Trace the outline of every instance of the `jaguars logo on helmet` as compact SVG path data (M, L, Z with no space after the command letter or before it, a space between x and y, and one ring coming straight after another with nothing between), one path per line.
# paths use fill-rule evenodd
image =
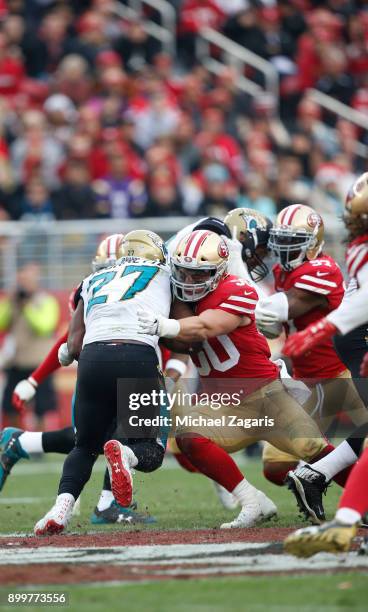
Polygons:
M258 282L262 280L268 274L269 269L264 259L267 255L268 247L267 248L272 223L270 219L260 213L249 208L238 208L229 212L223 221L229 229L232 237L238 240L242 245L242 259L247 265L249 273L253 281Z

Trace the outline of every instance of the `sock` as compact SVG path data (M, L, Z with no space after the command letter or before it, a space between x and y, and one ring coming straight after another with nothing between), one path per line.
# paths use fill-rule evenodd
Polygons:
M187 457L182 453L174 453L173 455L176 460L182 468L189 472L194 473L198 473L199 470L194 466L191 463Z
M30 432L26 431L19 436L18 440L23 450L29 454L36 453L44 453L42 442L42 432Z
M345 508L340 508L336 513L335 518L340 522L347 525L353 525L361 520L361 515L357 511L350 508L347 508L343 507Z
M138 463L138 459L131 448L129 446L123 445L124 451L128 461L130 467L132 468L136 467Z
M56 452L55 453L67 454L74 448L75 442L75 433L73 427L68 427L66 428L48 432L44 432L42 435L42 441L43 451L46 453Z
M331 480L338 474L356 462L358 458L351 446L347 441L343 441L341 444L321 459L310 464L314 469L324 474L327 480Z
M102 490L100 496L97 506L97 508L100 512L110 507L111 503L114 501L114 497L111 490Z
M196 437L186 436L179 436L176 440L179 448L188 458L190 462L203 474L214 480L225 488L229 492L233 492L237 485L243 481L244 477L235 463L228 453L209 439L196 435Z
M244 478L231 492L232 494L242 506L246 506L247 504L254 503L255 496L258 490L252 485Z
M339 508L349 508L355 511L361 515L365 514L368 510L368 489L366 480L368 471L368 449L366 449L358 462L354 467L349 477L344 491L339 504Z

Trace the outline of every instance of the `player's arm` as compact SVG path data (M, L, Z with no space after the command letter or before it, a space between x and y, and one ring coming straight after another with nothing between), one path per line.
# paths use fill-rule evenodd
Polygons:
M240 326L248 325L252 320L246 316L240 316L226 312L220 309L208 309L197 316L193 316L178 320L164 317L141 311L138 313L138 317L140 326L140 333L145 334L156 335L163 337L174 338L180 342L190 345L196 342L202 342L210 338L230 333L235 329Z
M81 297L71 320L67 342L67 348L70 358L76 359L79 355L82 349L83 340L85 332L84 317L84 305L83 300Z
M21 381L15 387L12 397L12 403L15 408L21 412L25 409L25 404L34 398L38 385L54 372L61 367L58 356L58 353L61 345L67 341L68 331L64 335L59 338L40 365L34 370L28 378Z
M325 340L337 334L346 334L352 330L368 321L367 305L368 301L368 262L359 272L357 276L360 287L349 299L343 301L339 307L325 317L310 325L304 330L295 334L288 339L283 349L284 354L288 356L299 356Z

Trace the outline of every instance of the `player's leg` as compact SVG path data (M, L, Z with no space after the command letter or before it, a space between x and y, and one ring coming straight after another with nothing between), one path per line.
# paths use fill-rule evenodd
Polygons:
M262 454L263 466L263 471L265 478L274 484L282 487L285 483L285 479L290 470L295 469L299 463L299 458L298 458L291 454L283 452L268 442L265 441Z
M307 557L321 551L334 552L344 552L348 550L357 531L357 527L361 521L363 516L368 510L368 489L366 485L368 474L368 449L366 449L358 463L354 467L348 479L346 487L340 501L334 520L321 526L298 530L289 536L285 542L285 549L293 554L303 557Z
M358 428L344 441L339 445L330 453L318 461L308 464L302 465L288 475L288 479L292 479L299 490L303 490L303 494L302 498L306 500L306 504L304 504L304 512L309 513L308 509L310 505L310 497L321 495L321 492L325 491L330 481L338 475L346 474L347 469L357 461L363 451L364 444L368 433L368 423Z
M146 398L147 402L141 404L138 408L136 417L141 418L145 415L149 420L155 417L168 417L165 406L160 403L165 400L165 390L156 352L150 345L132 344L120 345L119 358L122 366L116 376L119 380L118 391L117 420L117 439L109 440L104 446L104 452L110 475L112 491L116 501L123 507L127 507L131 504L133 485L132 473L134 469L147 472L153 471L161 467L166 447L167 433L159 427L145 427L131 421L132 414L131 401L139 402L139 398ZM137 434L142 437L136 441ZM164 439L162 444L157 439Z
M47 432L31 432L8 427L3 430L0 437L0 447L3 449L0 457L0 491L1 491L13 467L20 459L24 458L29 459L31 454L48 453L56 453L67 454L72 450L75 440L74 431L72 427L68 427L63 429Z
M179 447L189 460L200 472L220 485L230 493L241 506L241 511L238 517L232 522L223 524L222 528L237 527L249 527L254 525L260 520L268 518L277 513L277 509L273 502L266 497L263 492L258 490L246 479L229 453L237 451L258 440L258 435L253 439L250 431L241 427L230 426L216 427L206 425L195 427L189 425L178 429L176 439ZM223 407L216 413L216 417L224 417L225 421L234 416L244 417L246 413L244 406L238 407ZM204 420L213 418L214 414L211 408L194 407L191 413L193 420L199 417Z
M100 344L91 344L84 348L79 359L75 412L76 444L65 460L59 487L58 496L54 507L35 525L35 534L40 535L64 530L70 520L73 507L83 488L90 477L93 466L102 448L116 415L116 363L107 346Z

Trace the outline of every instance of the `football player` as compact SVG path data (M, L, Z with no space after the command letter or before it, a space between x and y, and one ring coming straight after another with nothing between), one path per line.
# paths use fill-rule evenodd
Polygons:
M256 319L258 328L267 335L269 326L273 326L272 338L274 335L274 329L278 324L280 333L284 324L290 328L291 321L297 330L302 330L339 306L344 295L344 282L340 268L332 258L323 252L323 241L324 233L323 220L315 210L303 205L292 205L281 211L274 226L270 231L269 245L278 261L273 271L275 280L276 293L259 301L256 310ZM293 377L304 381L312 392L304 408L315 420L324 433L342 408L346 411L355 425L360 426L366 422L368 413L351 379L350 372L336 354L331 338L326 338L318 347L314 347L306 357L292 357ZM297 458L283 454L267 443L263 455L265 476L276 484L283 484L288 472L299 464ZM323 509L316 506L314 520L323 520ZM337 478L344 485L347 474L341 474ZM288 478L288 487L296 488L292 478Z
M217 482L235 497L241 506L240 514L235 520L223 524L222 528L251 527L259 521L275 514L277 510L273 502L246 480L229 454L243 448L257 440L272 440L282 451L291 453L300 458L318 459L334 449L321 435L316 424L301 407L285 390L279 379L279 367L270 360L270 351L266 340L256 327L254 314L258 298L256 290L244 280L227 273L229 254L226 244L222 238L209 231L197 230L185 237L180 243L171 259L173 292L180 301L193 303L193 315L179 320L164 317L151 311L138 311L141 333L174 339L190 348L190 353L199 373L204 390L225 392L240 393L239 406L236 402L221 406L214 413L210 405L189 407L190 421L188 426L182 425L178 428L176 439L179 447L199 471ZM257 420L260 427L251 429L243 420ZM224 422L223 426L218 426L213 417L220 417ZM199 352L195 352L193 344L202 342ZM266 414L273 420L273 425L267 426Z
M34 531L36 535L59 533L66 528L70 520L75 502L89 478L95 461L103 448L109 471L113 495L119 506L128 507L132 500L132 468L148 473L160 468L165 452L165 432L143 438L124 437L122 445L118 440L109 439L112 430L121 425L122 415L118 414L119 406L123 406L123 415L130 404L131 392L136 390L159 394L163 387L157 353L158 337L138 334L137 308L153 308L165 317L169 314L171 303L170 278L164 245L160 237L150 231L138 230L126 235L121 244L122 257L116 264L90 275L82 283L78 305L72 317L66 347L62 346L64 363L79 356L75 408L76 444L65 460L57 498L53 507L35 526Z
M350 291L339 307L304 330L290 336L283 349L284 353L292 358L302 359L304 354L317 349L321 342L327 342L335 333L335 343L344 361L352 371L355 382L362 398L368 402L368 386L365 377L368 373L365 369L363 357L366 351L367 325L368 319L366 308L368 297L368 173L364 173L353 185L346 198L344 219L349 235L349 244L346 256L346 262L350 278L349 287L355 287L355 291ZM308 465L292 474L304 500L305 510L309 509L308 499L309 495L319 496L327 484L330 474L355 462L361 451L368 428L363 426L351 434L350 439L338 446L332 457L324 462L313 465L313 470Z
M33 453L55 453L68 454L75 445L75 435L73 426L62 429L48 432L32 432L10 427L6 428L1 432L0 441L0 447L2 451L0 458L0 491L1 491L14 465L22 458L29 459ZM38 385L48 376L61 367L58 355L61 345L65 343L68 335L68 331L59 338L42 363L34 371L29 378L22 381L15 387L12 400L16 409L22 412L26 409L26 404L33 399ZM115 501L112 493L109 475L106 468L103 487L98 503L91 517L91 522L99 524L121 522L125 521L134 522L154 522L153 517L135 512L135 504L130 508L122 508ZM92 262L92 271L98 271L114 263L121 256L120 251L121 241L125 237L121 234L113 234L102 240L97 249L96 254ZM69 298L69 309L71 316L76 308L80 297L79 288L75 288ZM73 396L72 407L72 422L73 420L74 400Z

